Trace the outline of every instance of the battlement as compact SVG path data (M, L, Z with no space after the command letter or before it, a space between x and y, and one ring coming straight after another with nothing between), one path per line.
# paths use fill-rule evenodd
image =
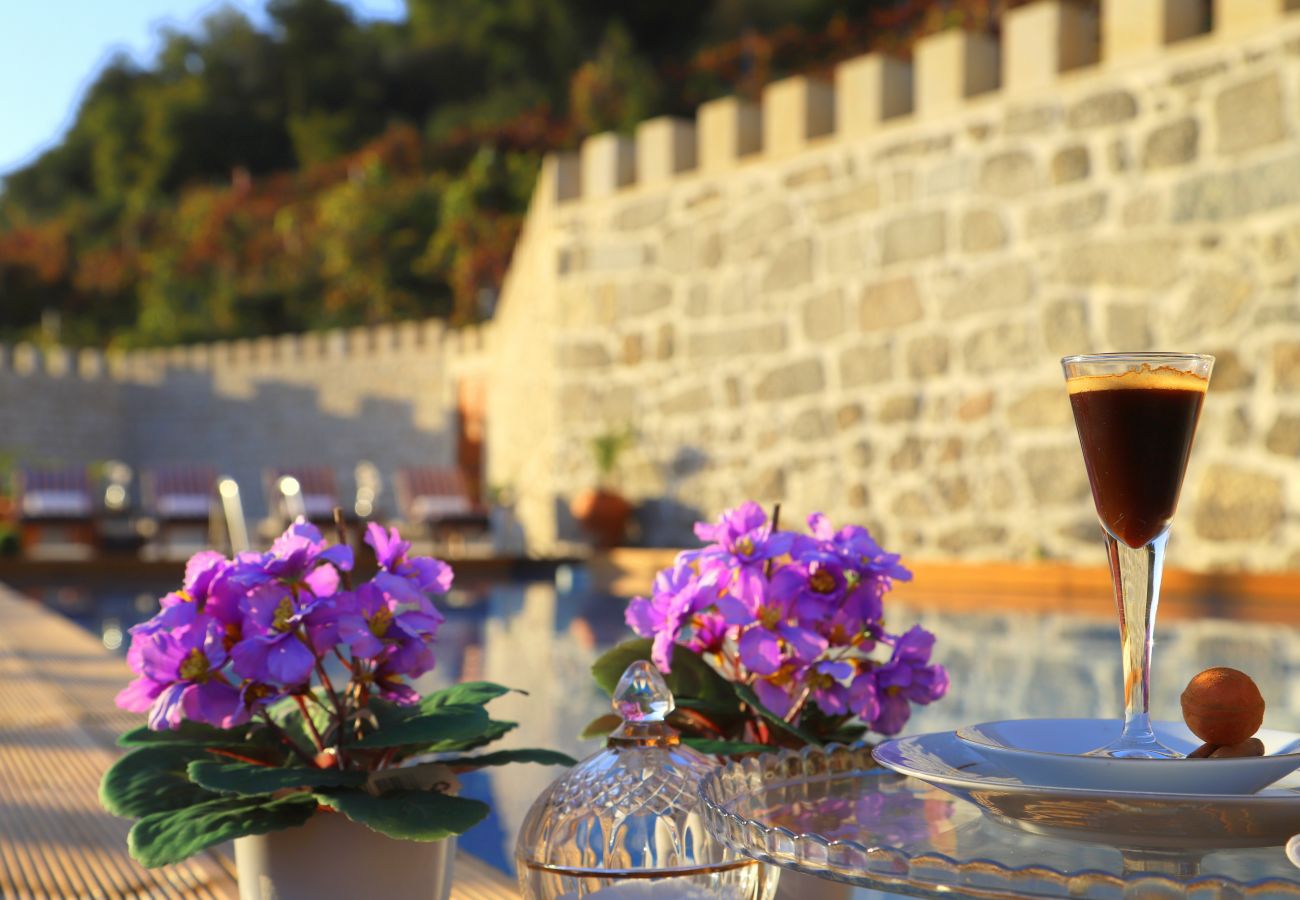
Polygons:
M449 328L443 320L431 319L334 330L126 351L77 350L65 347L38 347L32 344L0 345L0 372L19 376L61 379L132 381L157 378L169 370L241 369L250 371L280 369L289 366L336 363L346 360L362 361L394 356L431 354L455 357L472 356L485 350L488 326Z
M770 160L792 155L811 145L867 136L905 122L923 123L958 113L966 103L998 95L1017 97L1050 91L1064 75L1090 69L1106 73L1148 61L1173 45L1197 38L1237 40L1253 31L1267 32L1300 8L1300 0L1101 0L1100 12L1070 0L1041 0L1007 12L1000 41L989 34L950 30L925 37L917 45L910 61L875 53L844 61L836 67L832 82L799 75L766 85L759 104L728 96L701 105L694 121L666 116L641 123L633 136L605 132L586 138L576 153L556 154L543 169L537 197L551 206L601 198L638 187L660 185L677 177L697 173L715 174L758 159Z

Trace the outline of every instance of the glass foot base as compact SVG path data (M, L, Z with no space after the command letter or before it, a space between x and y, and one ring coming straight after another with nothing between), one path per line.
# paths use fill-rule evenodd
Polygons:
M1090 751L1084 755L1126 759L1176 759L1183 758L1183 754L1167 747L1160 743L1153 737L1145 741L1122 738L1103 747Z

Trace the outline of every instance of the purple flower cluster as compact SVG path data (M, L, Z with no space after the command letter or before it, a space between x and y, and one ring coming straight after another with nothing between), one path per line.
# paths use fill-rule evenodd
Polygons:
M350 590L343 586L354 562L350 547L328 544L316 527L299 519L264 553L243 553L230 560L215 552L199 552L187 565L182 589L162 597L160 610L152 619L132 628L127 661L137 677L117 697L117 705L129 711L148 713L150 729L174 729L184 718L224 728L245 724L256 712L284 697L309 695L316 677L328 686L327 659L344 666L358 691L403 704L418 702L420 696L404 681L429 671L435 663L431 644L443 619L430 598L451 588L452 569L440 560L409 556L410 546L394 531L370 524L365 540L375 551L380 570L372 579Z
M942 666L929 663L935 636L918 626L896 635L885 630L882 599L895 580L910 581L911 573L899 564L899 556L884 552L863 527L850 526L837 530L819 513L808 518L809 533L775 530L762 508L752 501L724 513L715 524L697 523L696 534L709 545L680 555L673 567L658 574L650 598L633 598L626 613L627 624L639 635L653 639L653 661L663 672L670 672L674 647L679 644L701 654L727 679L750 685L767 709L793 722L811 702L828 716L853 716L879 734L897 734L909 718L912 704L928 704L946 694L949 678Z

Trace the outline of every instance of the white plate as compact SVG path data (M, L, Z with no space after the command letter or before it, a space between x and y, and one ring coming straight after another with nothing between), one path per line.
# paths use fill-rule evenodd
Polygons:
M1122 723L1113 719L1019 719L960 727L955 734L986 758L1028 783L1088 789L1198 794L1251 794L1300 768L1300 734L1264 729L1255 735L1264 743L1266 756L1234 759L1128 759L1083 755L1118 738ZM1152 727L1159 742L1185 755L1202 744L1183 723L1155 722Z
M1300 776L1290 776L1275 787L1251 795L1175 794L1052 787L1025 783L981 755L950 731L888 741L875 748L873 756L882 766L919 779L978 806L991 819L1026 831L1140 849L1206 849L1282 845L1300 828Z

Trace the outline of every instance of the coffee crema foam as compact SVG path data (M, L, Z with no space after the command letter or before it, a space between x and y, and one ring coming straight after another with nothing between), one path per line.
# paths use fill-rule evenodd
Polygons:
M1208 386L1208 378L1189 372L1165 366L1152 369L1148 364L1143 364L1142 368L1114 374L1073 376L1066 381L1069 395L1104 390L1173 390L1206 393Z

